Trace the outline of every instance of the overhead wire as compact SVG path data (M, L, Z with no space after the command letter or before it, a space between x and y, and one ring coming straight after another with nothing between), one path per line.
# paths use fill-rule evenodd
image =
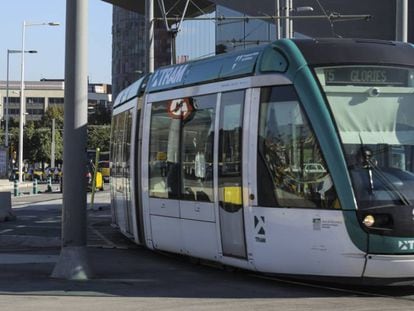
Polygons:
M330 17L327 13L323 6L320 2L319 0L315 0L320 8L323 14L324 15L325 15L330 25L330 27L332 35L338 37L338 38L342 38L342 36L341 36L335 32L335 28L333 20Z

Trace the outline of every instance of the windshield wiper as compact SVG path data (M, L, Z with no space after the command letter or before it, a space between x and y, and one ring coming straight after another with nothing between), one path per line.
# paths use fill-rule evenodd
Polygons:
M374 191L373 170L375 171L383 185L390 191L396 195L401 202L405 205L411 205L411 203L405 195L400 191L396 187L392 182L377 165L377 164L373 162L372 157L373 154L371 150L364 145L361 136L359 135L360 140L361 144L361 152L363 159L363 168L368 169L369 187L369 191L372 195Z
M380 179L384 185L386 187L398 196L399 199L403 204L408 206L412 204L411 203L405 195L400 191L399 191L389 178L385 175L383 171L377 166L373 166L373 168Z

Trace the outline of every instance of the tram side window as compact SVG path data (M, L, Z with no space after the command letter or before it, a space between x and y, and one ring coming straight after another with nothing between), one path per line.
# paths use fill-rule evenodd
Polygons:
M278 207L323 208L339 208L335 189L316 138L301 107L293 86L265 87L261 92L261 97L259 123L257 172L258 201L260 206Z
M171 118L168 112L169 105L167 101L152 104L151 124L150 131L149 170L149 189L151 197L175 199L179 199L179 141L181 122L179 119Z
M150 131L149 177L150 197L213 202L213 147L216 94L182 99L176 99L152 104L151 126Z
M111 167L110 173L112 177L114 174L114 166L115 156L116 142L115 138L116 121L117 121L116 117L114 117L112 118L111 127L111 132L110 151L110 169Z
M219 195L219 203L222 208L229 212L234 212L242 207L242 136L244 97L246 92L242 91L222 93L221 103L222 101L220 120L219 152L218 163Z
M181 149L182 166L181 167L181 198L185 200L202 201L213 202L213 151L215 110L216 102L216 94L212 95L193 97L192 100L193 112L186 118L182 120Z
M125 176L125 171L127 166L126 157L126 130L127 132L126 125L128 116L128 112L123 112L117 116L118 119L116 131L117 135L116 140L116 160L117 158L116 165L116 179L117 179L115 183L116 191L121 192L125 191L124 187L125 187L123 179Z
M111 183L110 185L111 197L114 197L115 190L116 164L117 159L116 158L116 148L117 142L116 144L117 135L116 131L117 125L117 116L113 116L111 124L111 133L110 154L110 169Z
M129 190L130 170L130 156L131 138L132 122L132 118L133 112L131 108L126 114L125 126L126 126L125 130L124 141L124 152L123 156L124 160L124 170L123 175L127 194L129 197L130 188Z

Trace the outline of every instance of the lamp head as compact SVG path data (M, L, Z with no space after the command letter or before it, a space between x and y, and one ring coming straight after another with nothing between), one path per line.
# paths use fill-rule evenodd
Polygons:
M314 10L314 8L310 6L301 6L303 7L298 7L295 9L297 13L309 12L313 12Z

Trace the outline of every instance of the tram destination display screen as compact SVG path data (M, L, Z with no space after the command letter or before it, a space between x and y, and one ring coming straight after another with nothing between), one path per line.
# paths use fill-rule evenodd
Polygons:
M325 81L326 85L330 85L332 86L339 85L370 86L397 86L404 87L408 86L409 72L410 71L399 68L379 67L364 67L346 67L328 68L324 69Z

